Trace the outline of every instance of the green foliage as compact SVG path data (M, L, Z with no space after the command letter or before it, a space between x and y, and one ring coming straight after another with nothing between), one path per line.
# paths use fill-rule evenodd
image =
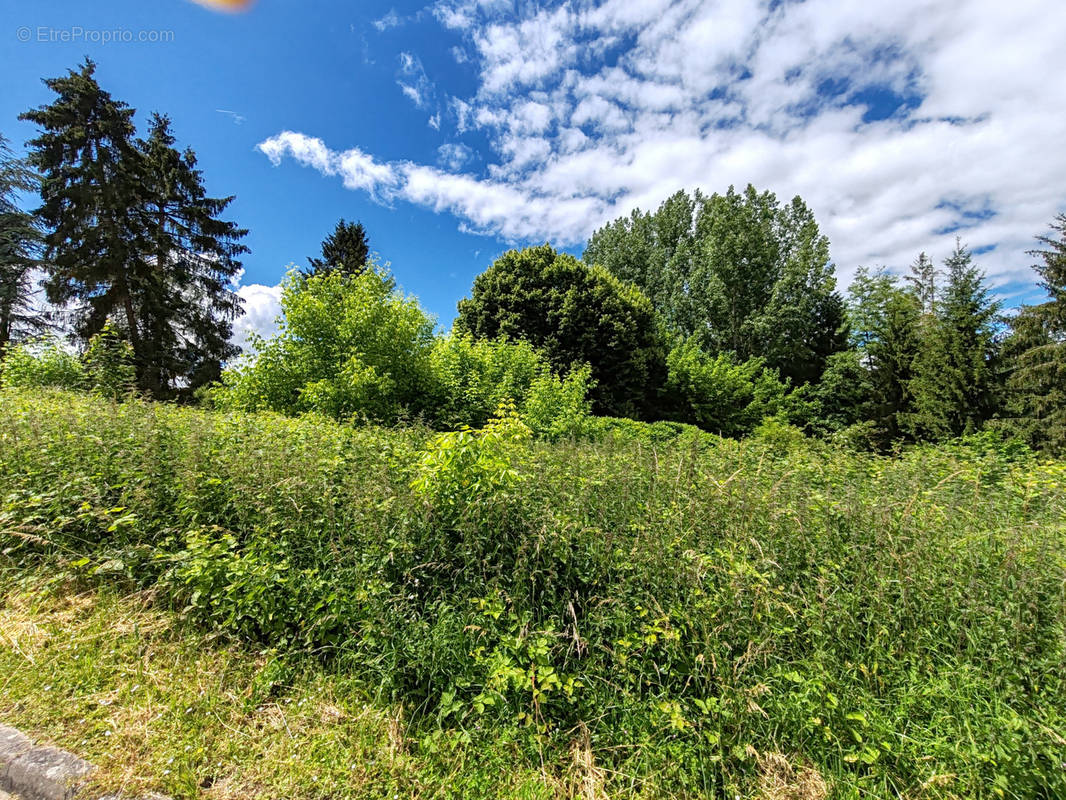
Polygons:
M762 358L754 358L739 364L731 354L725 353L712 357L706 354L692 338L675 345L668 357L669 374L666 395L679 404L676 418L724 436L740 436L750 432L764 417L776 415L782 408L787 387L779 380L776 370L766 368Z
M918 284L916 301L929 309L922 319L920 349L914 360L914 373L907 390L913 401L913 410L902 418L904 429L915 439L940 440L976 431L998 411L999 394L995 372L998 349L996 330L1001 304L992 300L983 275L973 264L970 251L957 241L953 254L945 260L946 280L942 288L936 290L931 278ZM931 273L932 267L926 258L925 271Z
M459 525L467 515L478 515L480 504L501 502L522 480L511 464L512 459L520 450L519 446L529 441L532 431L522 422L513 403L504 403L498 409L496 415L483 429L477 430L466 428L438 435L429 442L417 465L418 474L411 484L416 494L429 501L447 526Z
M502 403L514 401L526 420L537 433L546 434L566 426L565 420L588 416L589 371L587 367L574 368L564 379L554 374L546 357L525 341L475 339L466 334L453 334L435 339L431 359L431 368L436 389L432 409L432 421L439 428L455 428L462 426L479 427L485 424Z
M587 364L591 367L593 405L597 413L631 416L647 416L655 411L657 392L665 376L665 344L651 303L639 290L598 267L590 267L545 245L507 252L475 280L471 297L460 301L454 330L482 339L506 338L527 341L545 354L556 371L566 371L576 365Z
M40 232L33 216L22 209L19 203L19 193L38 190L38 177L25 160L17 158L12 154L5 137L0 134L0 353L10 340L42 331L47 325L42 313L34 310L31 270L39 264L36 257L40 242Z
M366 231L361 222L349 223L342 218L322 243L322 258L308 258L310 269L307 276L325 274L338 269L348 274L357 275L366 269L370 261L369 242Z
M837 292L826 238L821 234L811 211L798 196L782 207L771 192L758 193L750 184L744 191L705 196L698 191L691 197L682 191L667 199L654 214L635 210L629 218L621 218L594 233L582 257L587 263L600 265L645 292L673 330L684 337L696 336L699 345L713 354L731 351L740 361L758 357L797 384L818 380L828 356L844 347L844 307Z
M187 392L218 378L222 361L238 352L229 342L232 320L243 312L232 282L242 267L237 257L248 249L240 241L248 232L219 218L234 198L208 198L193 151L177 152L167 117L154 115L147 140L135 140L134 110L102 89L95 79L95 64L87 58L79 70L43 82L56 94L53 102L24 113L20 118L37 124L40 133L29 144L29 163L41 173L41 205L35 214L44 230L42 262L48 274L43 284L50 302L70 308L73 331L84 345L110 321L119 326L134 350L139 387L163 398Z
M4 387L21 389L46 388L76 390L85 387L87 377L84 365L77 355L66 348L56 339L43 338L9 346L4 352L0 368L0 382Z
M918 447L892 459L852 453L809 441L781 420L765 421L749 443L725 440L678 425L617 420L592 442L538 443L512 407L485 427L427 438L423 432L341 426L315 418L210 413L189 408L7 390L0 394L0 527L11 559L54 558L100 582L124 575L209 628L285 654L311 652L406 708L410 737L428 747L453 735L475 744L503 737L535 764L569 761L575 731L587 730L591 757L604 772L604 792L625 794L634 777L653 795L754 796L759 790L761 754L787 751L822 773L841 796L997 797L1060 796L1065 687L1060 668L1064 654L1066 470L1060 462L1038 462L1014 443L984 433L945 447Z
M826 368L818 384L804 386L790 398L793 406L797 406L796 415L809 430L820 435L832 435L856 425L871 421L874 412L873 401L874 387L870 373L857 350L849 349L834 354L827 359Z
M883 271L871 273L861 267L849 291L848 311L852 340L869 375L871 412L869 418L873 425L879 445L886 446L901 438L905 429L905 419L913 410L911 386L922 341L921 308L915 294L901 287L897 278Z
M104 397L118 399L134 390L136 383L136 373L133 348L109 321L101 331L90 339L89 346L82 357L87 385L90 390Z
M537 442L512 408L488 425L428 439L424 431L336 425L318 418L208 412L181 407L5 389L0 395L0 527L9 559L49 559L104 582L122 574L209 628L284 653L311 652L406 708L410 737L428 749L454 736L474 744L505 739L534 764L570 762L575 733L584 729L606 793L626 795L635 780L652 796L756 796L763 754L786 751L821 772L840 796L1025 797L1063 795L1064 653L1066 467L1036 460L1015 444L983 434L946 447L916 447L895 458L860 455L810 441L779 419L762 423L751 442L725 440L678 424L601 421L594 441Z
M1066 215L1059 215L1051 226L1054 235L1037 237L1046 248L1030 252L1040 260L1034 267L1041 278L1041 285L1049 294L1049 300L1041 305L1023 307L1013 320L1011 333L1004 344L1004 358L1007 370L1006 426L1034 445L1058 453L1066 452Z
M255 358L224 373L223 388L214 399L223 407L246 410L268 409L289 414L312 411L340 419L362 417L391 423L404 414L424 413L434 385L432 369L433 323L414 299L395 291L391 277L379 269L369 269L356 276L339 271L307 278L291 271L283 284L281 330L272 340L254 342Z

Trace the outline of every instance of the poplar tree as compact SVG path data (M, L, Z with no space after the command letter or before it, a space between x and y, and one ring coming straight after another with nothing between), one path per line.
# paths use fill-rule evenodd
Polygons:
M666 200L654 214L637 211L594 232L582 256L588 264L597 264L644 291L675 334L694 339L709 353L732 352L740 361L759 356L795 383L818 381L829 356L845 347L844 306L836 287L828 240L820 231L811 211L798 196L783 207L771 192L758 192L750 184L742 193L731 188L723 195L679 192Z

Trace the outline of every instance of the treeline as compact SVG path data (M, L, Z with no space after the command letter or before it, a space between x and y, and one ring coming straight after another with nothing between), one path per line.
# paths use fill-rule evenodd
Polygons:
M135 388L157 398L207 398L223 406L385 421L417 418L442 428L483 424L503 402L513 402L534 429L546 435L575 434L599 424L591 416L692 424L723 435L742 437L769 418L821 436L882 450L901 442L940 441L991 428L1053 452L1066 449L1066 216L1059 216L1031 254L1048 301L1005 316L969 250L959 241L942 265L919 253L906 276L862 268L845 296L837 288L828 240L801 198L785 203L752 187L723 194L676 193L653 212L636 210L594 232L580 260L546 245L507 252L476 279L449 335L437 335L434 322L372 259L363 225L341 221L305 271L292 271L284 284L282 329L269 341L254 340L250 357L238 361L230 340L232 320L242 311L234 287L245 230L220 218L232 198L207 198L192 150L177 151L166 117L154 115L147 139L135 139L133 111L98 87L90 63L46 83L58 96L53 103L22 115L40 127L26 164L4 155L0 341L34 335L48 320L32 313L30 274L41 269L48 298L82 348L106 332L105 363L116 363L124 341ZM100 368L67 353L19 348L8 354L5 382L52 382L41 375L63 373L112 392L123 382L101 378ZM33 214L19 210L15 197L38 183L43 205Z

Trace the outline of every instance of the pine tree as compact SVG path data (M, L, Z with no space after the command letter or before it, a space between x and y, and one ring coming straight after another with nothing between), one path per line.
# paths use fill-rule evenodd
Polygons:
M35 213L45 229L43 258L49 269L44 285L50 301L61 306L72 306L71 321L75 336L85 342L102 329L111 315L120 315L139 354L136 300L140 288L135 272L138 217L128 212L135 206L138 160L132 139L134 134L133 109L104 92L94 78L95 64L88 58L77 72L72 70L64 77L43 80L46 86L59 96L51 104L23 113L19 118L36 123L42 131L30 143L29 161L41 174L42 205Z
M231 286L241 264L235 258L246 249L239 241L247 232L218 218L233 198L207 198L193 152L177 153L166 117L154 117L148 139L134 141L133 110L104 91L94 79L95 65L87 59L80 70L44 83L58 95L54 102L21 115L41 127L40 135L31 141L30 161L42 174L40 219L45 229L44 248L48 274L45 285L50 301L70 308L73 334L85 344L111 320L132 346L139 387L159 397L189 391L219 375L222 361L237 352L228 342L232 319L241 312L240 301Z
M954 251L945 261L946 281L942 289L935 290L931 278L934 273L931 262L922 254L916 264L912 292L917 303L924 308L926 321L921 328L922 343L909 389L915 408L906 415L905 427L913 438L937 440L975 431L997 411L998 390L995 372L997 322L1001 304L993 300L986 286L984 274L973 265L971 252L957 240Z
M1027 437L1032 444L1057 452L1066 452L1066 214L1059 214L1051 225L1053 236L1043 235L1036 238L1047 247L1029 252L1039 260L1034 266L1041 279L1040 285L1047 291L1050 300L1040 305L1024 307L1012 322L1012 333L1005 345L1009 373L1007 407L1013 428Z
M369 240L362 222L350 223L341 218L334 230L322 243L322 258L308 258L311 268L305 275L327 274L335 270L340 270L349 274L358 275L364 271L369 258Z
M180 381L188 391L218 378L222 363L239 351L230 341L233 320L242 313L241 301L231 288L242 266L236 257L248 250L241 242L247 231L219 218L234 198L207 198L194 151L177 152L168 117L154 114L148 138L137 142L141 158L140 211L144 233L142 263L149 266L139 314L142 368L141 387L156 394L164 394Z
M38 188L37 176L24 161L13 156L4 137L0 134L0 353L11 340L19 335L40 332L46 325L46 321L41 314L33 309L32 271L38 264L36 256L40 240L40 234L33 217L18 206L17 197L18 191L32 191Z

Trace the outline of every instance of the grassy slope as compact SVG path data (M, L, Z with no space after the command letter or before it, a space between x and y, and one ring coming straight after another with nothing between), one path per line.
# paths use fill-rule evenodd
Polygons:
M114 406L73 396L0 395L0 529L20 567L8 569L9 608L24 608L44 569L56 567L99 584L138 582L198 625L116 636L107 628L137 602L100 591L79 620L58 623L52 668L69 675L67 697L127 694L145 639L164 654L159 664L181 701L154 700L165 721L150 728L182 769L152 778L190 793L210 775L213 793L289 780L293 788L262 795L332 797L312 776L360 796L529 796L607 791L613 796L821 795L820 773L835 797L1057 797L1066 794L1066 700L1063 623L1066 564L1066 468L972 448L919 448L898 459L870 458L780 436L746 444L692 436L661 444L627 436L599 443L522 444L495 450L476 443L473 460L436 460L429 492L412 492L425 433L344 429L322 421L221 415L141 404ZM79 727L112 707L70 713L71 732L16 648L5 645L4 662L18 664L0 706L43 733L107 750ZM69 592L62 584L17 624L35 624L67 611ZM198 629L279 654L269 659L210 643ZM265 709L311 709L282 730L262 724ZM323 721L315 690L353 722ZM403 747L388 723L403 718ZM116 650L115 672L97 671ZM267 695L255 686L293 685ZM288 737L309 731L298 749ZM225 709L196 716L216 702Z
M311 664L283 665L268 654L223 642L188 625L172 613L153 606L150 592L121 593L110 587L92 588L53 569L29 568L2 557L0 571L0 720L86 757L100 767L92 788L132 795L157 790L179 798L395 798L452 798L485 796L548 797L573 790L520 756L504 740L487 749L450 741L419 755L406 732L401 706L373 702L345 677Z

